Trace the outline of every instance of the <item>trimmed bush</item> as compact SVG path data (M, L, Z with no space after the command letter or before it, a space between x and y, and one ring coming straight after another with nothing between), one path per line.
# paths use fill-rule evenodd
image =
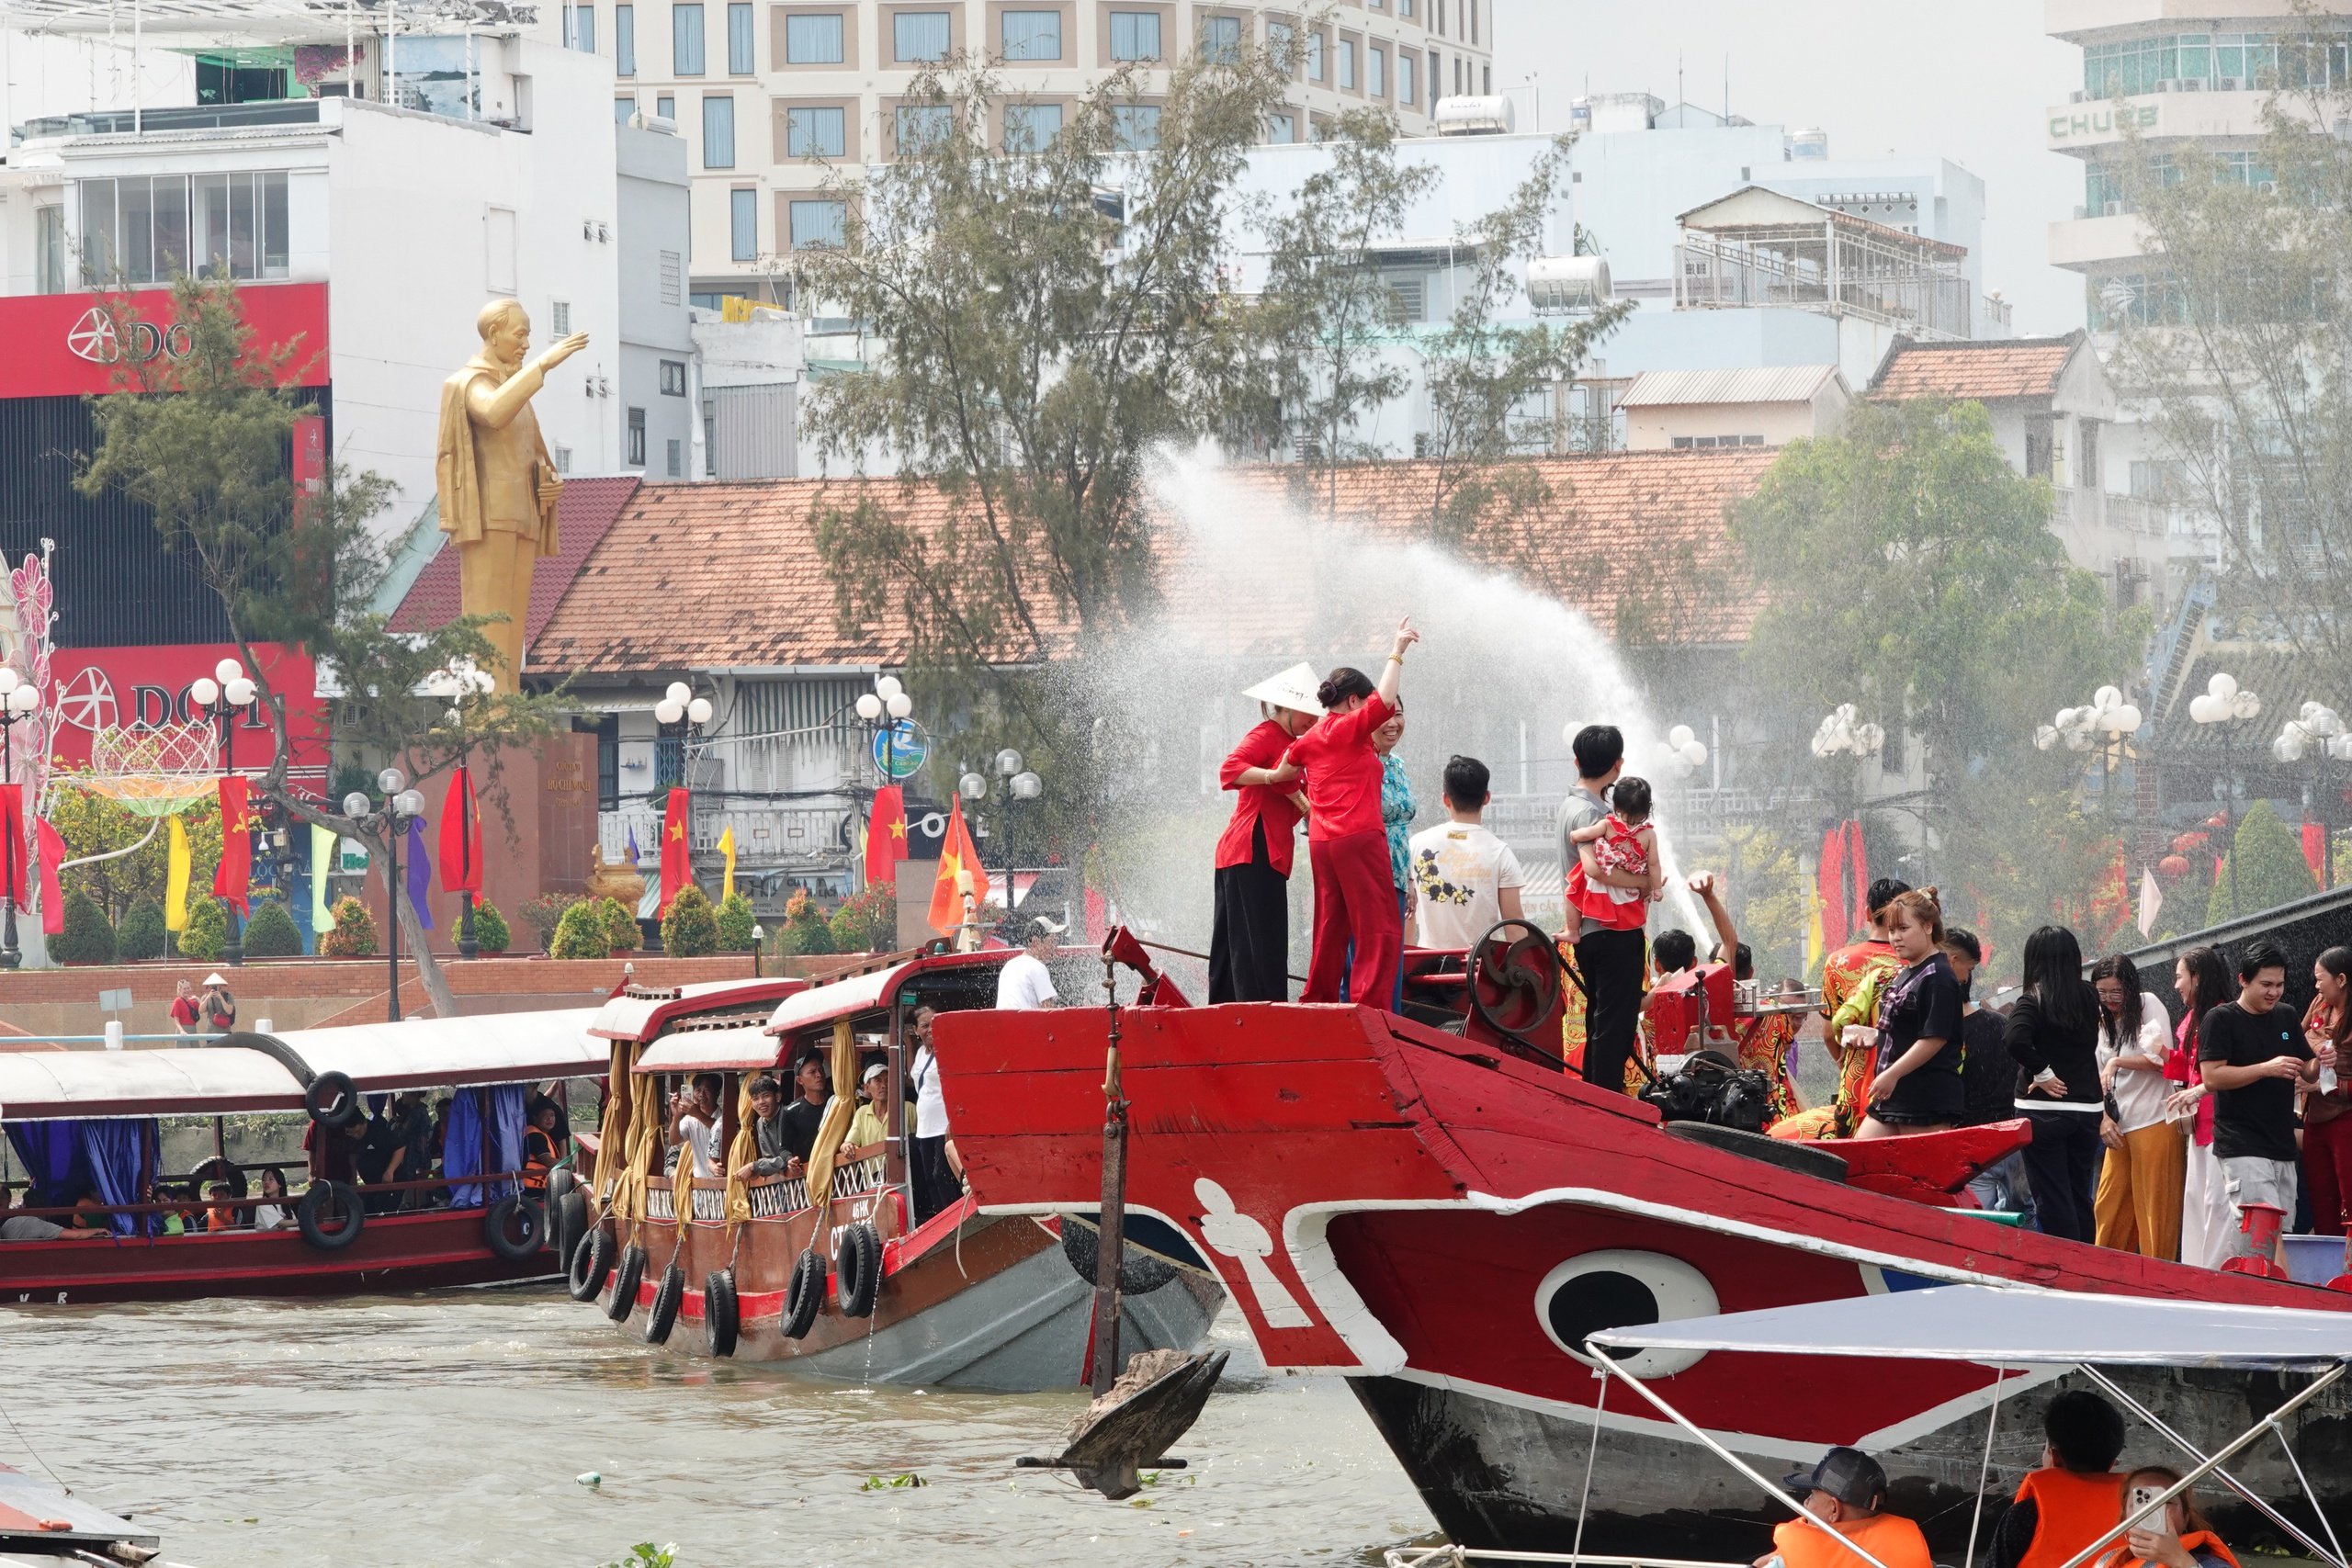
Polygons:
M116 931L117 957L126 961L150 960L164 956L166 947L166 930L161 905L153 899L141 899L130 905Z
M549 893L535 897L520 907L520 918L534 932L541 951L550 953L555 932L564 913L572 907L583 901L580 895L565 893Z
M664 953L680 957L707 956L719 950L717 919L710 901L699 886L688 885L675 896L660 926Z
M810 894L803 889L795 893L787 904L785 923L779 936L778 951L786 956L830 954L835 951L831 931L826 917Z
M495 905L484 900L477 905L474 917L474 933L477 945L481 953L503 954L511 945L512 934L509 925Z
M2318 892L2317 881L2303 857L2298 835L2281 821L2267 801L2256 800L2238 818L2235 842L2222 863L2210 893L2202 924L2208 928L2240 915L2263 911ZM2233 908L2230 867L2237 866L2236 904Z
M748 952L755 945L753 932L758 923L749 900L741 892L727 896L717 907L716 919L718 948L724 952Z
M379 932L371 913L356 896L345 896L332 908L333 929L319 938L316 948L320 955L343 958L370 956L378 951Z
M897 942L897 908L895 883L873 885L845 901L832 915L830 928L835 953L883 952L894 949Z
M226 914L218 899L207 894L190 893L187 924L178 934L177 952L183 957L206 962L219 959L226 947Z
M558 959L586 959L609 957L612 950L607 924L596 906L582 900L567 908L560 917L548 945L549 955Z
M243 952L248 957L277 957L299 956L302 952L300 931L284 904L274 900L255 904L243 937Z
M633 911L615 898L603 897L595 900L593 907L605 930L608 953L633 952L642 947L643 934Z
M117 956L117 933L96 901L77 888L65 894L62 910L62 928L47 944L51 957L63 964L110 964Z

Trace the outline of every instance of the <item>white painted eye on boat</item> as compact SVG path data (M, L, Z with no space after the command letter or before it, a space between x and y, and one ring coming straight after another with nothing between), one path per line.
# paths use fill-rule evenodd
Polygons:
M1717 1296L1703 1273L1681 1259L1642 1249L1603 1249L1578 1255L1557 1265L1542 1279L1532 1301L1537 1320L1555 1345L1580 1359L1591 1359L1585 1348L1586 1336L1609 1328L1713 1315L1720 1311ZM1637 1377L1668 1376L1690 1368L1704 1356L1704 1351L1645 1349L1610 1353L1615 1363Z

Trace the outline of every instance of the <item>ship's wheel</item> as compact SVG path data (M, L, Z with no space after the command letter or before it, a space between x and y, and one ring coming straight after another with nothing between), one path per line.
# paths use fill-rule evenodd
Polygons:
M1493 926L1472 948L1468 996L1476 1017L1498 1033L1515 1039L1540 1026L1559 1004L1563 978L1559 956L1551 936L1525 920L1507 919Z

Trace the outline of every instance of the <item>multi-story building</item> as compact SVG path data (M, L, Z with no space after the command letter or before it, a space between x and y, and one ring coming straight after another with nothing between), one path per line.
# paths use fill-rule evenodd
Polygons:
M1266 126L1270 141L1305 141L1350 107L1388 107L1410 136L1426 131L1436 99L1492 92L1492 0L1341 0L1327 14L1306 6L1193 0L593 0L562 12L568 38L610 59L616 74L616 116L647 115L673 122L689 141L694 176L691 290L704 305L731 294L782 300L781 261L797 250L831 243L842 231L846 207L828 182L836 172L889 161L923 112L901 102L919 73L959 58L986 59L998 73L1003 93L984 132L994 144L1019 151L1052 136L1074 101L1120 68L1139 70L1139 100L1126 122L1137 141L1151 137L1171 63L1188 51L1294 42L1295 89Z

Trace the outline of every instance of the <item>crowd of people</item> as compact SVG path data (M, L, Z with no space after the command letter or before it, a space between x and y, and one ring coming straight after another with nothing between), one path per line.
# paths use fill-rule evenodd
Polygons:
M1760 1009L1739 1024L1737 1066L1762 1073L1776 1137L1873 1139L2024 1118L2032 1141L1971 1181L1974 1201L2053 1235L2210 1266L2274 1246L2278 1228L2245 1224L2248 1211L2277 1210L2288 1228L2341 1236L2352 1217L2352 1090L2335 1076L2336 1054L2352 1034L2352 948L2331 948L2316 962L2316 999L2300 1019L2282 1010L2288 960L2259 941L2230 959L2214 948L2193 949L2176 966L2178 1016L2120 953L2088 966L2072 931L2045 925L2023 943L2021 992L2004 1010L1979 1005L1973 993L1985 946L1975 932L1947 924L1937 891L1883 878L1868 890L1868 931L1824 960L1819 1001L1823 1043L1838 1066L1837 1089L1826 1104L1804 1107L1791 1066L1802 1008ZM1403 669L1419 634L1403 621L1377 679L1346 666L1319 680L1303 664L1249 689L1263 717L1225 761L1219 778L1238 801L1217 845L1209 1000L1288 1000L1288 881L1302 823L1313 876L1313 936L1301 1001L1371 998L1402 1011L1404 947L1468 949L1500 920L1523 918L1527 875L1510 846L1484 826L1490 771L1476 758L1453 756L1442 771L1443 821L1414 833L1415 793L1395 750L1404 729ZM1627 773L1623 734L1594 724L1571 739L1577 781L1558 815L1566 910L1558 947L1574 972L1563 1030L1567 1063L1593 1086L1635 1093L1651 1076L1643 1000L1657 978L1698 964L1697 940L1680 930L1647 936L1651 906L1667 891L1648 782ZM1752 986L1755 969L1713 875L1687 879L1715 931L1712 956Z

